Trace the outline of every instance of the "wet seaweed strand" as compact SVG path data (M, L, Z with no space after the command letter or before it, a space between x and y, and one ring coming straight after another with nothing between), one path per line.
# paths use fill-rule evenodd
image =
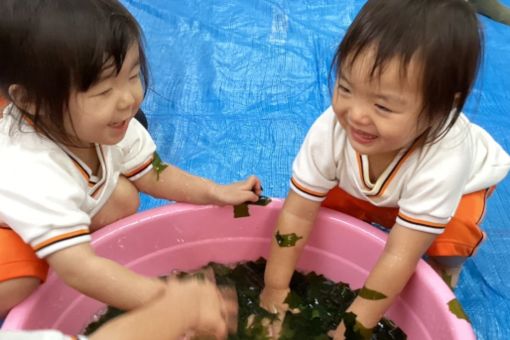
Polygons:
M323 340L331 339L327 334L329 330L334 330L343 317L346 323L355 321L352 313L344 313L359 292L351 290L347 283L335 283L313 272L306 274L294 272L290 285L291 291L286 301L291 308L299 308L301 313L295 314L288 312L283 324L280 340ZM265 333L264 327L261 322L263 318L272 318L276 317L259 306L259 296L263 286L263 278L266 261L262 258L256 261L244 262L232 267L211 262L207 267L213 268L217 285L235 286L237 292L239 305L238 334L229 335L228 340L269 340ZM371 340L397 340L406 339L404 332L388 319L382 319L373 331ZM109 320L123 313L119 310L109 307L106 312L86 327L85 334L89 334ZM246 327L249 315L255 315L255 320L250 327ZM358 339L367 339L356 333L351 333L349 338L353 340Z

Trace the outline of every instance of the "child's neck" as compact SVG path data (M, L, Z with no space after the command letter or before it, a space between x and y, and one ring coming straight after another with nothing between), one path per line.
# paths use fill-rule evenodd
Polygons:
M93 173L97 175L100 168L100 163L96 148L94 144L90 145L92 146L86 147L78 147L68 146L68 148L71 152L88 166Z
M367 156L368 160L369 168L369 173L370 179L372 183L376 182L381 175L391 163L397 154L398 154L399 150L398 150L387 153Z

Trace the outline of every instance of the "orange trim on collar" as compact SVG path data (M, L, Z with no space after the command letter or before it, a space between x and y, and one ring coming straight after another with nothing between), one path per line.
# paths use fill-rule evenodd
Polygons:
M358 173L360 177L361 181L366 189L369 189L369 187L365 181L363 174L363 168L362 163L363 163L361 154L360 154L356 151L355 150L356 155L356 159L358 164Z
M403 154L384 181L377 193L366 196L371 197L381 197L384 193L393 179L394 179L398 171L414 151L417 147L419 143L418 142L420 138L417 138L413 143L409 149ZM362 182L366 189L371 189L366 183L364 179L363 172L363 162L361 154L356 151L356 156L358 164L358 171Z
M417 147L418 143L417 139L413 144L406 152L397 163L395 167L392 170L390 174L384 182L380 189L378 193L373 196L379 197L383 195L390 183L395 177L398 171L414 151Z

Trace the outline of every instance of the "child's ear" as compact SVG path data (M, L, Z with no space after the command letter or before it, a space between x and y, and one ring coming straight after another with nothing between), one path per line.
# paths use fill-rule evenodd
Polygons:
M18 107L29 114L34 115L35 113L35 105L29 99L27 92L23 86L17 84L9 85L8 92L11 101Z

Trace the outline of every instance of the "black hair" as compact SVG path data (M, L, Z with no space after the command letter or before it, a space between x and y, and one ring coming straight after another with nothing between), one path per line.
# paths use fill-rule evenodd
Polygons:
M117 73L121 68L129 47L138 42L142 84L146 91L148 84L148 68L144 51L143 33L136 20L118 0L0 0L0 94L7 97L9 86L16 84L22 87L25 101L34 104L35 114L30 118L39 130L60 141L70 142L64 127L64 116L72 90L85 91L98 81L106 61L113 60ZM41 119L40 112L47 114L48 119Z
M401 74L405 75L411 60L415 57L421 66L421 77L420 82L423 100L419 122L424 122L430 127L427 132L427 142L435 142L446 134L456 121L467 99L477 75L482 54L483 35L475 11L466 0L368 0L349 27L335 54L332 65L338 78L342 65L352 66L357 57L374 48L374 56L370 77L379 76L387 63L397 58L401 65ZM454 105L456 110L450 115Z

